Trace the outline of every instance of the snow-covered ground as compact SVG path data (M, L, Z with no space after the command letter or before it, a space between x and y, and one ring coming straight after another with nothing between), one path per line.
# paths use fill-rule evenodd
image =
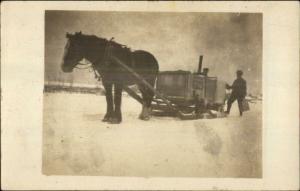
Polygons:
M101 121L105 113L106 105L104 96L90 94L44 93L43 158L43 173L47 175L89 175L110 176L177 177L262 177L262 102L250 103L250 111L244 113L243 117L238 116L237 102L233 103L232 113L226 118L190 120L184 121L171 117L152 117L150 121L144 121L137 119L142 107L136 101L127 96L123 96L122 104L123 122L117 125L106 124Z

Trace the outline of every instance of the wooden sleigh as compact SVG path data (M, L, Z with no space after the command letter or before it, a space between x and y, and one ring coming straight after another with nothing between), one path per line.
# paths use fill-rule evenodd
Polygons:
M223 109L226 95L225 88L225 82L218 81L217 77L208 77L207 74L208 69L203 69L207 72L201 72L203 56L200 56L198 72L196 73L192 73L188 71L170 71L160 72L158 75L155 88L151 85L133 70L116 57L112 56L112 59L142 83L153 92L155 96L152 105L152 114L158 116L176 116L183 120L193 119L210 118L224 117L226 116ZM142 104L143 104L142 98L133 90L129 87L126 86L122 88L133 98Z

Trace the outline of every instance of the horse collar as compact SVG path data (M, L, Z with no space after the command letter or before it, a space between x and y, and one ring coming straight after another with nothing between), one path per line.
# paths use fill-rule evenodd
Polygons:
M109 59L111 55L111 49L113 46L112 42L111 44L112 40L112 39L108 41L107 41L104 51L104 55L102 61L106 67L107 66L109 65Z

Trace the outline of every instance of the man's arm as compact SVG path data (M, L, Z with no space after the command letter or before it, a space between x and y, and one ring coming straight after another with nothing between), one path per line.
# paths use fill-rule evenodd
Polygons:
M232 85L231 87L230 85L226 83L226 89L232 89Z
M245 98L247 94L247 85L246 81L244 81L243 92L243 97Z
M230 85L226 83L226 89L233 89L236 83L236 79L230 87Z

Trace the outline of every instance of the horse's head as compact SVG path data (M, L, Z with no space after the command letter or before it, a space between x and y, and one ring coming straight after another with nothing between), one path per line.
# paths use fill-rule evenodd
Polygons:
M66 37L68 40L66 44L64 52L63 61L61 65L63 72L72 72L73 69L78 63L80 61L84 58L84 48L82 45L82 35L80 31L79 33L75 33L74 35L68 33L67 32Z

